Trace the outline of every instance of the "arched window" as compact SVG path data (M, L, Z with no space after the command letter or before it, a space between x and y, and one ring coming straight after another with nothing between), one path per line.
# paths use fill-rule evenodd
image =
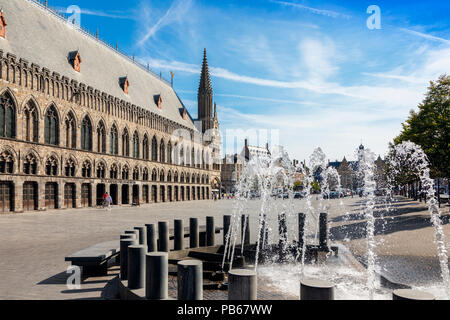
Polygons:
M122 179L124 180L128 180L129 178L129 170L128 166L124 166L122 169Z
M135 167L133 171L133 179L134 181L138 181L139 179L139 168L137 167Z
M26 141L34 142L38 142L39 124L38 113L37 108L33 101L29 101L31 102L28 102L24 110L25 120L25 132L24 136Z
M152 180L153 182L157 181L157 171L158 170L154 169L152 171Z
M114 164L111 166L110 173L110 178L113 179L118 179L118 168L116 164Z
M185 182L186 180L186 183L190 183L191 182L190 179L190 175L191 174L187 173L185 178L186 178Z
M48 109L45 116L45 142L46 144L55 145L59 145L59 119L57 111L55 106L53 105L48 108Z
M111 129L110 136L110 153L113 155L118 155L118 131L116 126L114 124Z
M47 159L46 164L46 175L53 176L57 176L58 174L58 163L55 157L51 156L51 157Z
M143 159L145 160L149 160L149 140L147 134L144 135L143 144Z
M160 173L160 182L164 182L165 180L165 175L164 170L161 170Z
M11 96L7 91L0 98L0 137L12 138L16 138L16 123L15 118L16 110L14 102Z
M154 136L152 140L152 161L157 161L157 155L158 149L156 136Z
M103 121L100 121L100 122L97 128L97 152L102 153L106 153L106 130L105 125Z
M81 149L83 150L92 151L92 124L88 116L85 116L85 117L82 122L81 131Z
M101 162L97 164L96 172L97 174L97 178L101 179L105 179L105 175L106 167L104 163L102 162Z
M174 176L174 182L178 182L178 173L179 172L175 171Z
M191 150L190 165L190 166L194 167L195 165L195 150L193 147Z
M140 151L139 148L139 136L137 131L136 130L133 136L133 158L139 158Z
M68 177L74 177L75 175L75 163L73 159L69 158L66 162L65 167L65 176Z
M170 141L169 142L167 148L167 161L170 165L171 164L173 163L172 156L172 145Z
M170 170L169 169L167 176L167 182L172 182L172 174Z
M184 183L185 181L185 177L183 172L182 171L180 178L180 183Z
M162 138L160 145L160 161L161 163L165 163L166 158L165 145L164 141Z
M82 177L86 178L90 178L91 176L91 169L92 167L90 161L86 160L84 162L82 166Z
M143 175L142 179L145 181L148 181L149 179L149 173L148 168L144 168L143 171Z
M66 143L66 147L69 148L76 148L76 126L75 117L72 112L69 112L65 119L65 125Z
M24 174L30 175L36 175L37 173L37 160L35 156L31 153L25 157L23 165L23 170Z
M198 173L197 178L197 184L200 184L200 176Z
M7 173L12 174L14 170L14 159L10 152L6 151L0 155L0 173Z
M129 134L126 128L125 128L123 133L122 136L122 155L125 156L129 156L130 152L130 143Z

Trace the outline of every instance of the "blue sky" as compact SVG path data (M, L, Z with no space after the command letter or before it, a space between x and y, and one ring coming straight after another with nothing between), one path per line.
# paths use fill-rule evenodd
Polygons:
M175 73L174 87L193 116L197 114L197 92L203 49L207 49L215 96L222 131L237 129L258 129L279 130L279 141L288 151L292 158L307 159L314 149L320 145L330 160L354 158L354 151L361 142L382 157L387 151L388 143L401 131L401 124L422 99L429 82L450 71L450 1L391 1L245 0L156 0L124 1L50 0L48 4L62 10L71 5L78 5L82 9L81 25L92 31L99 29L100 37L111 44L117 43L122 51L151 66L154 71L168 78L170 70ZM369 5L378 5L381 10L381 30L368 30L366 22L370 15L366 12ZM227 143L227 152L240 151L243 141L238 141L238 145ZM259 141L261 147L266 141Z

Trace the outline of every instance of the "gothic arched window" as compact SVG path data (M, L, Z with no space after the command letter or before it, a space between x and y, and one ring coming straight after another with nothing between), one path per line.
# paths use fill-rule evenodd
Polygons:
M165 180L165 175L164 170L161 170L160 173L160 182L164 182Z
M164 140L161 140L160 147L160 161L161 163L165 163L166 159L166 157L165 153L166 153Z
M81 149L83 150L92 151L92 124L88 116L87 116L83 119L81 129Z
M105 125L103 121L100 121L100 122L97 128L97 152L102 153L106 153L106 130Z
M86 178L90 178L91 176L91 166L92 168L90 161L87 160L83 163L82 168L82 177Z
M118 131L116 126L114 124L111 129L110 136L110 153L113 155L118 155Z
M133 171L133 179L134 181L138 181L139 179L139 168L137 167L135 167Z
M156 169L153 169L152 174L152 180L153 182L157 181L157 173Z
M139 136L137 131L136 130L133 136L133 158L139 158L139 152L140 154L139 145Z
M30 175L29 174L33 175L37 174L37 160L35 156L31 153L25 157L23 165L23 170L24 174Z
M154 136L152 140L152 161L157 161L157 155L158 149L156 136Z
M0 155L0 173L7 173L12 174L14 170L14 159L10 152L6 151Z
M0 98L0 137L12 138L16 138L16 123L15 118L16 110L14 102L11 96L7 91Z
M179 172L175 171L174 176L174 182L178 182L178 173Z
M24 136L26 141L34 142L38 142L39 136L38 134L39 130L39 123L37 107L35 106L34 102L30 101L31 102L28 102L24 110L25 120L25 132Z
M68 112L70 113L66 116L65 123L66 143L66 148L76 148L76 124L75 117L72 112Z
M59 119L57 111L55 106L53 105L48 108L48 109L45 116L45 142L46 144L55 145L59 145Z
M124 180L128 180L129 178L129 170L128 166L124 166L122 170L122 179Z
M149 160L149 142L147 134L144 135L143 144L143 159L145 160Z
M172 159L172 146L171 142L169 142L167 148L167 163L172 164L173 160Z
M167 176L167 182L172 182L172 174L170 170L169 169Z
M46 175L53 176L57 176L58 172L58 163L55 157L51 156L51 157L47 159L46 164Z
M116 164L114 164L111 166L110 173L110 178L113 179L118 179L118 168Z
M75 175L75 161L73 159L69 158L66 162L65 167L65 176L70 177L74 177Z
M124 131L122 135L122 155L125 156L129 156L130 152L130 147L129 134L127 129L124 129Z
M96 172L97 174L97 178L104 179L105 179L105 175L106 167L104 163L102 162L100 162L97 166Z
M148 181L149 179L149 173L148 168L144 168L143 173L143 177L141 178L145 181Z

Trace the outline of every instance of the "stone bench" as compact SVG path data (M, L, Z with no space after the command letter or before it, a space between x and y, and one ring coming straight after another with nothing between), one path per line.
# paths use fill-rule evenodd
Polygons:
M108 269L108 261L113 258L119 255L120 251L120 242L116 240L117 241L111 241L100 243L79 251L69 256L65 257L65 261L71 262L72 265L81 267L82 275L83 277L98 276L103 276L107 275Z

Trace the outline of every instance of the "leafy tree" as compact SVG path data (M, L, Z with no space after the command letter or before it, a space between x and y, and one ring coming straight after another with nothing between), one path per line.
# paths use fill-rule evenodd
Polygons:
M402 124L403 129L399 136L394 139L395 146L405 141L411 141L421 146L429 159L431 166L431 173L432 177L450 177L450 119L449 115L450 107L450 76L442 74L436 82L432 81L431 82L424 100L418 107L418 112L411 110L409 118ZM406 173L403 179L409 175Z

